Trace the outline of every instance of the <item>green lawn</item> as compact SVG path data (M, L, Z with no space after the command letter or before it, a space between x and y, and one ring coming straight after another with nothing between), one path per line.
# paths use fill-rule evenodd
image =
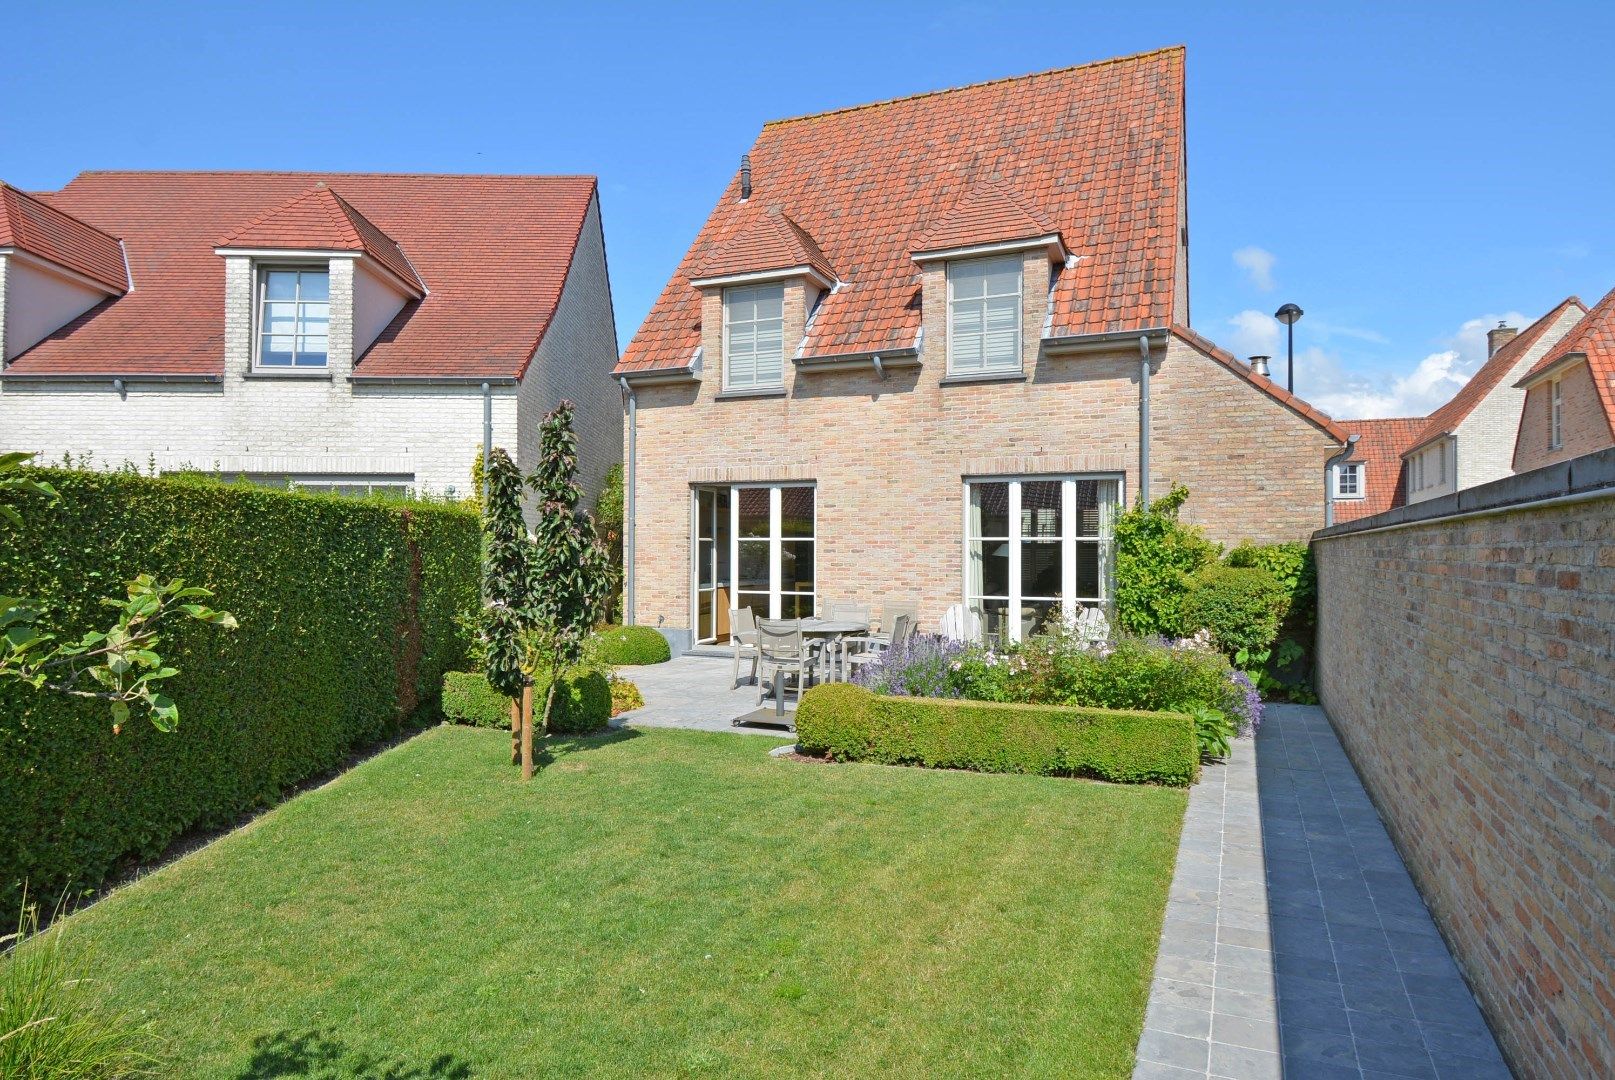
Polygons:
M508 765L507 734L440 727L390 751L68 920L69 943L90 948L106 992L125 1006L150 1010L187 1077L861 1076L1129 1076L1186 797L1182 790L876 766L805 764L767 757L771 739L654 731L560 744L555 761L526 786Z

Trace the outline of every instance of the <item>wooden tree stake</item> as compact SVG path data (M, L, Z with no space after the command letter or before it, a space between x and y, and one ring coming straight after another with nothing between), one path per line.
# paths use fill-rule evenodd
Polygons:
M534 770L533 692L531 680L523 687L521 701L522 730L521 741L521 756L522 776L524 780L531 780Z
M510 704L511 728L512 741L511 760L512 765L519 764L522 726L522 717L520 701L516 698L512 698Z

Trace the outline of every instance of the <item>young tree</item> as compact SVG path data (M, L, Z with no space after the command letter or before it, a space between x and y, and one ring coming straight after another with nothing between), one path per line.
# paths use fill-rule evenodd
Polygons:
M574 406L563 400L541 423L538 462L528 481L538 497L538 516L529 578L537 662L546 666L550 675L540 731L548 731L561 674L581 659L585 641L600 617L609 584L609 558L596 537L592 520L578 506L581 493L576 482L577 442L572 426Z
M485 608L482 627L486 676L490 685L499 693L518 702L528 681L523 662L522 632L532 621L530 594L531 543L527 534L521 508L522 484L519 470L503 448L494 448L490 454L488 473L489 496L483 508ZM513 764L519 755L520 721L513 712Z

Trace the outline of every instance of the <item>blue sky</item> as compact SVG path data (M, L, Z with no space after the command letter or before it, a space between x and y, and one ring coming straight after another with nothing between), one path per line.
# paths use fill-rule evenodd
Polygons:
M1423 413L1447 398L1484 355L1484 329L1500 318L1533 318L1572 292L1590 303L1615 284L1615 138L1610 138L1615 69L1599 51L1615 32L1615 4L1469 4L1421 7L1346 5L1333 14L1295 3L1219 10L1212 5L870 3L650 5L302 4L286 0L274 6L23 4L8 13L10 58L0 75L0 178L26 188L55 188L84 168L241 168L596 173L600 178L617 317L625 344L765 120L1182 43L1187 45L1193 325L1239 353L1283 350L1268 314L1291 299L1307 310L1297 328L1298 391L1342 416Z

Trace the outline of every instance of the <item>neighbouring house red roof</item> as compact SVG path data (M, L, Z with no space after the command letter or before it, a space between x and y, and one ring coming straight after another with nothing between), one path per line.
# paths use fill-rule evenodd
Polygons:
M1343 445L1347 439L1348 431L1341 424L1296 395L1280 386L1269 377L1255 373L1248 365L1188 327L1179 325L1171 327L1173 334L1231 370L1253 386L1272 397L1325 432Z
M1349 460L1363 463L1364 498L1359 500L1337 500L1335 504L1335 521L1342 522L1371 516L1404 504L1405 498L1402 455L1427 420L1423 417L1341 420L1339 425L1350 433L1359 435L1359 440Z
M522 375L553 316L587 214L596 193L596 180L587 176L508 176L254 172L86 172L57 192L36 194L40 201L123 238L135 287L128 294L82 315L12 361L7 373L217 375L223 371L224 260L214 253L220 239L306 194L318 180L402 251L429 295L407 304L360 359L354 373L374 377L505 377Z
M911 249L915 254L1044 237L1056 233L1056 228L1043 217L1026 209L1018 199L999 182L984 180L974 185L960 196L949 209L939 215L915 241Z
M0 181L0 248L14 248L91 280L117 294L124 294L129 288L122 247L117 238L25 192Z
M832 283L837 279L835 273L819 244L778 206L765 206L754 201L733 216L729 232L706 251L691 270L694 281L737 274L772 271L807 266Z
M321 181L302 193L219 240L217 246L223 248L292 250L347 251L363 252L413 289L417 298L425 293L425 289L407 258L396 243Z
M1524 354L1534 347L1568 308L1585 309L1577 297L1569 297L1499 348L1454 395L1448 402L1430 414L1414 437L1403 449L1404 453L1420 447L1444 434L1450 433L1502 382Z
M1607 419L1615 433L1615 289L1602 298L1564 338L1546 353L1521 381L1523 385L1572 354L1584 354Z
M1168 325L1188 314L1174 311L1184 154L1184 51L1178 48L768 123L750 150L754 201L778 207L815 239L844 285L821 302L801 355L840 355L911 349L920 330L920 268L910 259L912 247L972 189L988 181L1001 186L1061 234L1077 265L1060 271L1054 286L1050 332L1054 337ZM689 281L748 205L740 202L737 173L625 353L617 370L628 373L687 365L700 339L700 295Z

